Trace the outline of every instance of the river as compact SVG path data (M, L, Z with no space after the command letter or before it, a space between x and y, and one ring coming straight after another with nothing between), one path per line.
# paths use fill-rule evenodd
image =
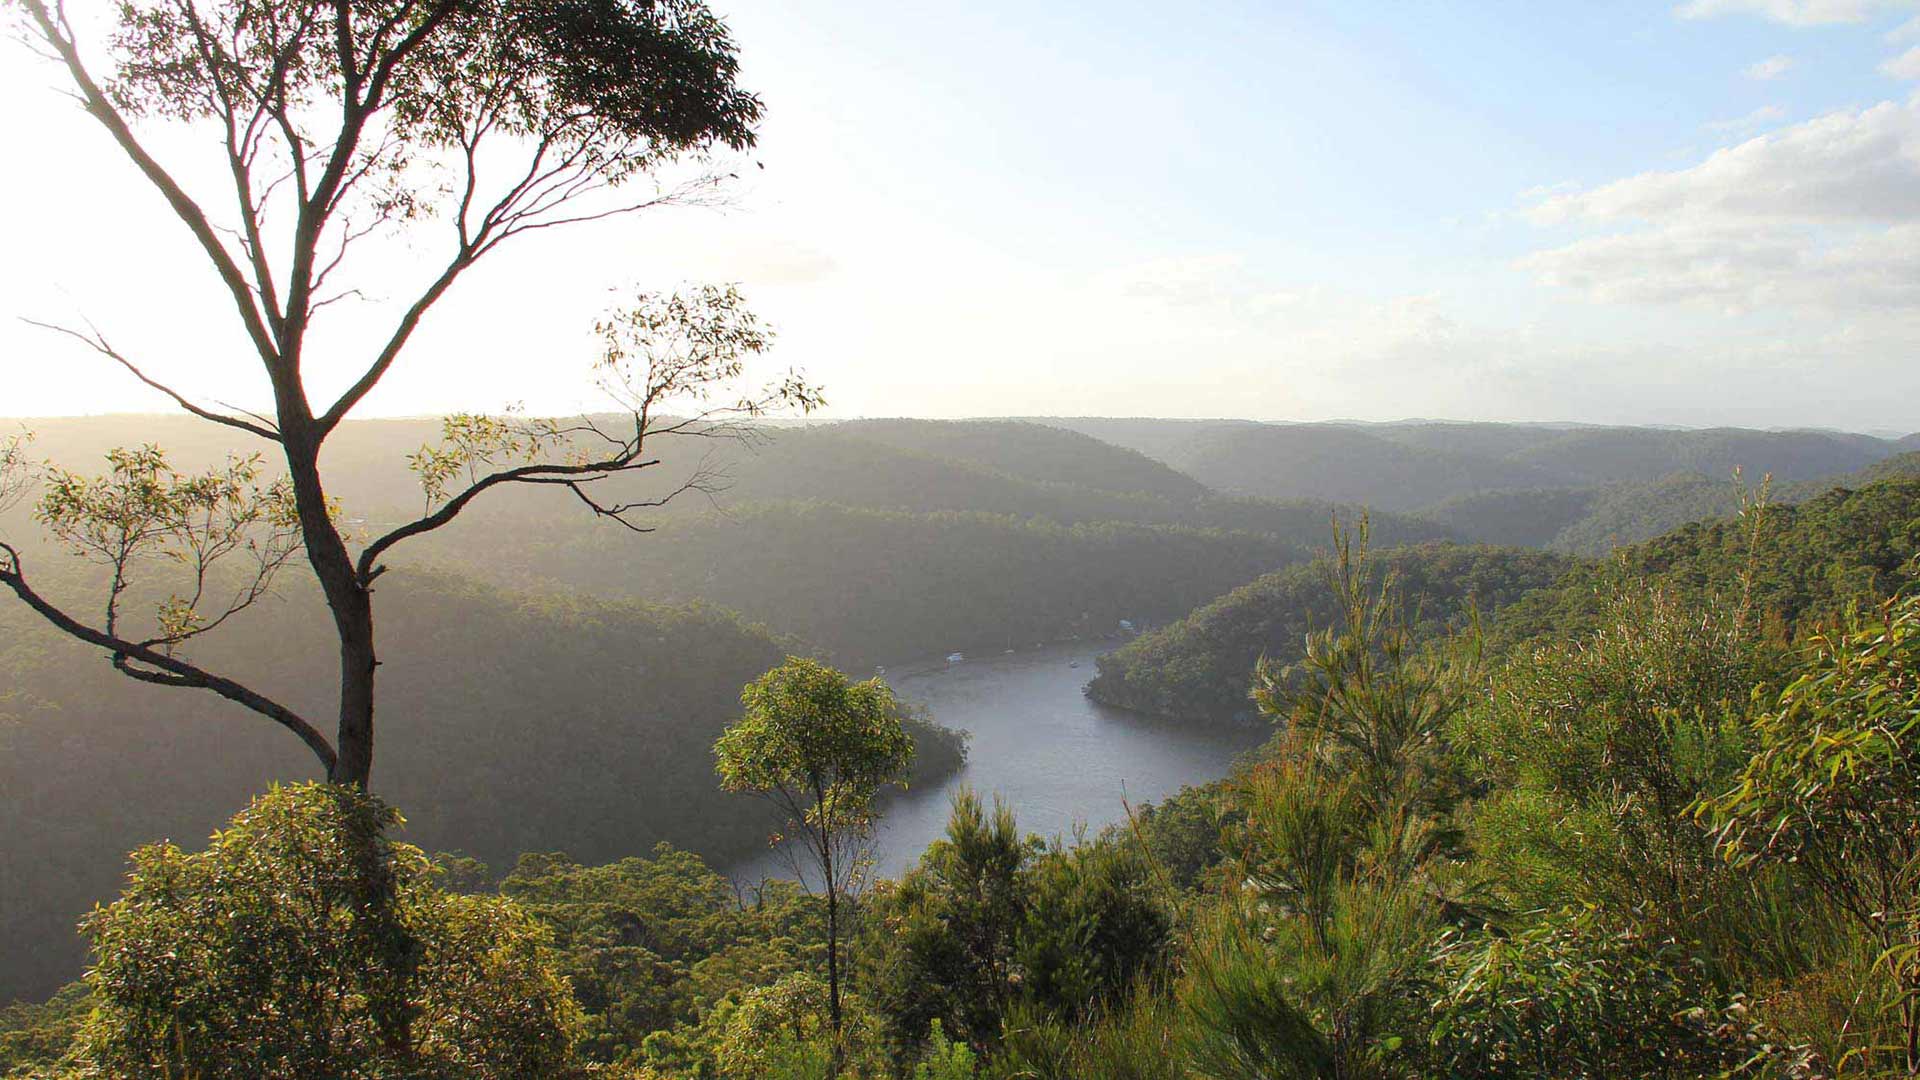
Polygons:
M967 764L941 783L886 796L881 805L883 818L874 840L875 872L898 878L945 829L952 793L969 785L988 800L995 792L1011 804L1023 832L1067 836L1080 824L1091 833L1125 818L1125 804L1157 801L1186 787L1224 776L1236 756L1261 744L1265 730L1180 725L1146 718L1091 702L1082 693L1097 656L1111 648L1111 643L1095 642L1046 647L1013 654L889 669L885 676L899 698L927 711L936 722L971 733ZM793 876L792 860L777 848L728 868L737 881Z

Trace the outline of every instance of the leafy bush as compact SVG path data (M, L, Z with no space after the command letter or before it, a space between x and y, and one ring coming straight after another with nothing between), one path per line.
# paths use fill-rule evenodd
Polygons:
M963 1042L956 1042L947 1038L939 1022L935 1020L931 1025L926 1056L914 1068L911 1080L973 1080L977 1072L978 1060L973 1050Z
M68 1052L91 1009L90 995L84 983L73 983L47 1001L36 1004L22 1002L0 1007L0 1077L41 1077L47 1075Z
M204 1080L256 1080L261 1077L450 1077L525 1080L571 1074L580 1015L538 924L509 899L450 894L438 888L425 854L389 838L400 817L376 799L345 787L307 784L273 789L233 819L205 851L191 854L165 842L137 850L125 896L89 916L83 926L97 959L86 980L96 1007L81 1036L76 1056L89 1067L116 1078L192 1076Z
M1893 983L1893 1031L1883 1043L1870 1037L1854 1051L1897 1058L1910 1074L1920 1069L1920 753L1920 594L1850 617L1842 628L1814 635L1803 671L1756 720L1758 747L1735 781L1700 804L1703 816L1716 823L1720 850L1741 867L1789 867L1810 882L1821 903L1840 913L1878 949L1880 966ZM1871 1016L1847 1023L1863 1032L1879 1026Z
M1071 1022L1123 1004L1145 974L1166 957L1171 946L1172 914L1149 866L1131 846L1111 838L1070 846L1021 837L1011 812L998 804L990 816L971 792L957 794L946 838L931 845L916 868L872 899L867 947L870 994L891 1022L896 1056L917 1054L936 1023L983 1052L996 1048L1016 1011L1030 1019Z
M1773 1057L1737 1001L1713 1005L1715 992L1672 942L1651 937L1642 929L1610 926L1590 908L1552 914L1510 936L1454 931L1444 936L1433 958L1441 986L1434 1002L1430 1037L1431 1075L1476 1080L1581 1080L1620 1077L1717 1077Z
M858 996L843 994L841 1023L837 1037L831 1019L828 983L810 973L792 973L770 985L732 993L704 1015L699 1024L672 1034L660 1033L647 1041L646 1056L651 1075L726 1080L833 1080L836 1076L859 1080L877 1080L891 1075L882 1046L880 1021Z
M1493 675L1489 692L1454 724L1452 734L1459 756L1478 783L1492 790L1478 810L1473 837L1511 903L1526 908L1595 903L1626 911L1653 900L1660 915L1678 918L1708 902L1708 890L1723 874L1709 835L1694 822L1690 806L1702 795L1721 788L1745 760L1745 709L1752 687L1773 676L1779 662L1730 604L1693 606L1666 589L1619 593L1608 600L1600 628L1516 655Z

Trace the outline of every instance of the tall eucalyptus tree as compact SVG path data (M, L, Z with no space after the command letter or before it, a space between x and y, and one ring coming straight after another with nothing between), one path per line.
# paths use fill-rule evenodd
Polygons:
M702 197L720 183L716 154L752 147L762 102L737 84L737 51L726 26L699 0L134 0L120 5L104 71L95 71L61 2L17 0L29 43L63 70L72 96L196 243L264 373L272 408L254 413L196 401L163 382L95 327L48 327L79 341L197 417L261 440L284 462L285 480L265 480L253 458L201 475L178 474L161 453L124 452L104 478L50 473L38 513L57 538L112 570L104 617L88 622L33 588L18 547L0 542L0 582L63 632L107 651L117 671L146 683L211 691L295 732L335 782L366 786L374 760L376 651L373 586L394 546L448 524L485 492L520 484L567 488L596 514L626 523L657 499L623 502L601 496L596 481L653 465L643 446L656 434L713 435L715 424L778 405L812 408L818 396L793 374L761 388L743 385L744 365L770 338L730 287L642 298L600 323L599 377L621 407L620 421L539 422L476 416L451 417L442 442L411 459L428 498L421 515L357 546L343 531L322 475L321 449L402 357L420 321L468 271L519 236ZM252 602L283 562L304 555L338 631L340 675L335 732L230 676L195 665L180 648ZM362 241L383 231L443 245L444 255L355 369L360 373L330 402L309 393L316 325L338 299ZM230 602L187 586L160 606L150 630L130 630L119 603L129 569L154 559L190 566L204 585L213 563L239 564L245 583ZM198 192L149 149L153 127L179 123L209 134L220 182ZM663 179L670 164L700 175L677 185ZM28 480L9 469L15 495Z

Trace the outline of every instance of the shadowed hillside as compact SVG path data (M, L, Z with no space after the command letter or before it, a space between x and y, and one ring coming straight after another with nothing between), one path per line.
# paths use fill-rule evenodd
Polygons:
M1094 437L1045 424L1010 420L942 421L907 419L874 419L837 423L830 429L897 448L973 464L1027 480L1067 484L1119 492L1136 492L1190 499L1206 494L1205 486L1146 455Z
M484 519L449 532L439 551L499 578L533 584L544 579L597 593L676 603L697 598L735 610L818 644L842 666L861 668L972 650L1001 651L1069 637L1112 635L1121 619L1158 621L1174 617L1239 581L1299 560L1306 549L1268 534L1118 522L1062 523L970 512L905 513L809 502L751 504L731 512L669 519L655 532L639 538L618 530L570 531L497 553Z
M641 852L663 839L720 860L758 849L768 828L763 806L723 795L714 784L711 744L738 713L740 686L802 646L713 609L652 607L556 593L534 596L501 592L454 576L402 567L382 579L383 671L378 787L409 813L408 839L427 848L459 849L503 870L524 850L561 850L598 862ZM0 822L9 840L0 847L0 998L45 993L79 971L78 916L118 888L127 850L160 837L193 844L270 783L314 776L313 757L287 732L202 691L149 688L114 674L101 655L46 628L21 604L3 604L0 614ZM237 674L307 714L324 716L339 674L316 596L290 576L283 595L190 652L198 662ZM82 574L57 572L43 557L32 564L44 591L59 598L92 595ZM941 775L958 765L957 748L945 739L921 739L924 774Z
M652 515L652 532L640 534L596 521L563 489L505 489L418 544L420 550L486 580L523 589L578 588L600 595L673 603L701 601L739 610L858 666L1111 631L1120 619L1168 619L1245 578L1287 564L1324 537L1334 504L1222 497L1144 457L1071 433L1031 424L889 421L760 429L749 438L662 438L651 444L659 464L636 476L602 481L604 498L657 499L690 476L704 474L709 490L686 492ZM329 444L330 487L356 531L375 535L418 513L423 504L406 456L439 438L436 420L350 422ZM244 439L187 418L110 417L36 422L35 453L80 472L95 470L111 446L149 441L167 448L182 468L250 449ZM1381 514L1375 528L1385 543L1452 536L1444 525ZM12 516L11 536L34 536L23 507ZM1024 477L982 463L1007 463Z

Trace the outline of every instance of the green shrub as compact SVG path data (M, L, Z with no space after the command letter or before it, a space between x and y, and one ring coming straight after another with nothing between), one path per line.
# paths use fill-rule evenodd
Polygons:
M974 1080L978 1067L977 1054L963 1042L955 1042L946 1037L939 1021L935 1020L931 1025L927 1055L913 1068L912 1080Z
M1444 937L1433 958L1441 988L1434 1001L1430 1043L1432 1076L1481 1080L1599 1080L1616 1077L1716 1077L1761 1064L1762 1043L1744 1018L1745 1006L1721 999L1680 948L1632 926L1611 926L1590 909L1556 913L1510 936L1454 931Z
M1813 635L1800 676L1758 711L1755 752L1738 775L1699 807L1702 817L1715 824L1721 853L1737 868L1790 871L1807 883L1813 900L1847 921L1855 934L1874 943L1878 968L1892 982L1891 1012L1847 1018L1846 1028L1862 1037L1851 1050L1920 1074L1920 763L1920 594L1849 616L1842 628Z
M830 1080L837 1075L858 1080L891 1076L882 1047L881 1023L860 998L846 993L842 998L842 1022L837 1043L831 1020L828 984L816 976L804 972L791 974L773 984L732 994L703 1016L698 1025L669 1035L663 1033L647 1041L649 1063L661 1076L715 1078L719 1080Z
M527 1080L571 1074L580 1015L538 925L511 900L445 893L424 853L389 837L401 818L376 799L345 787L309 784L274 789L251 804L201 852L189 853L167 842L139 849L122 899L92 913L82 925L96 957L86 980L96 1008L81 1034L77 1057L91 1069L122 1080L399 1077Z
M1066 1022L1122 1004L1140 979L1169 955L1173 915L1147 861L1124 839L1112 836L1071 846L1021 837L1011 812L998 803L989 815L971 791L957 794L945 839L932 844L916 868L872 897L867 951L871 997L889 1020L895 1055L919 1054L935 1022L983 1053L997 1046L1014 1010Z

